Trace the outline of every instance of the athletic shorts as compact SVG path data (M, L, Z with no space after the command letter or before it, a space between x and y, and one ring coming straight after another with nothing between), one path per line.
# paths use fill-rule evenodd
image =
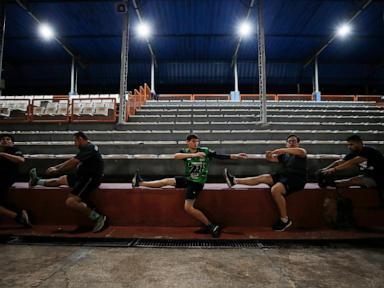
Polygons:
M363 183L363 185L367 188L376 187L378 186L374 178L366 175L360 175L356 177L360 178Z
M80 177L75 174L68 174L67 177L68 186L72 188L71 194L75 195L79 197L83 200L88 200L89 195L99 187L101 183L101 177L95 176L97 177L87 176L80 176Z
M1 176L0 179L0 206L1 204L5 205L6 204L7 194L9 189L15 182L15 180L10 178L10 177L5 176Z
M186 177L181 176L177 176L175 177L176 183L176 188L186 188L185 199L188 200L194 200L199 196L201 191L203 190L204 184L188 180Z
M284 186L286 191L285 195L288 195L299 190L303 189L306 183L306 179L302 177L296 175L290 174L281 174L277 173L271 175L273 179L273 183L275 184L279 182L280 184L281 182Z

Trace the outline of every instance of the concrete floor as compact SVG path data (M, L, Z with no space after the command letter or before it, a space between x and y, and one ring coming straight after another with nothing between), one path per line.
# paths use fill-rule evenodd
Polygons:
M123 287L240 287L348 287L384 287L384 248L327 247L314 247L292 246L288 248L277 247L258 249L169 249L139 248L112 248L73 246L56 246L0 245L0 287L90 287L94 288Z

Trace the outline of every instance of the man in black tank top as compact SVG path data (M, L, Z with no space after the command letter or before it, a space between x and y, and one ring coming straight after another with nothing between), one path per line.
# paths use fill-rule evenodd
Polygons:
M289 135L286 140L286 148L282 148L271 151L266 151L266 159L271 162L279 162L281 166L278 172L245 178L238 178L234 176L226 169L224 171L224 176L229 187L238 184L249 185L268 184L271 188L271 193L279 211L280 217L272 227L276 231L283 231L287 229L292 225L292 221L288 217L287 213L285 197L286 196L296 191L303 189L307 180L307 153L305 149L299 147L300 138L295 135Z
M98 232L104 229L106 225L106 216L99 213L95 210L89 208L89 196L100 186L103 175L104 165L102 157L97 146L88 141L87 136L81 131L74 134L74 144L79 149L79 153L72 158L58 165L49 167L45 174L49 176L62 175L56 178L44 179L37 176L36 169L31 169L29 182L30 188L38 185L50 187L57 187L63 185L71 187L72 189L65 202L68 208L75 210L89 217L94 223L93 232ZM65 176L61 174L66 173Z
M376 149L371 147L365 146L362 139L357 134L349 136L346 140L348 148L351 151L345 157L332 163L328 166L318 171L318 181L320 187L332 186L337 187L342 187L359 186L367 188L373 187L377 187L381 193L384 193L384 157L382 153ZM351 177L345 177L347 176L353 176Z

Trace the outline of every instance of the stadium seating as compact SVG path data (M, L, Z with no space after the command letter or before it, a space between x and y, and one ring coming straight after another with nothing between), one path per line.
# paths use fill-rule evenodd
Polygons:
M95 98L96 95L80 95L72 100L26 99L33 103L32 120L29 124L8 122L0 124L1 131L13 133L16 138L16 145L22 149L27 160L21 167L21 181L26 181L29 170L35 166L41 175L47 167L58 164L74 155L77 151L73 144L73 133L83 130L93 142L98 145L105 161L105 182L124 182L120 183L103 183L99 191L93 195L93 201L110 219L110 226L133 227L132 233L137 233L137 227L194 227L199 224L184 213L182 204L184 191L180 189L134 189L128 184L137 168L146 179L156 179L183 174L183 161L174 161L173 154L185 146L185 136L190 133L198 134L201 139L201 144L222 153L247 152L250 158L246 160L214 160L210 162L209 183L223 183L223 169L227 166L235 175L250 176L275 171L279 166L266 161L264 151L284 146L287 134L294 133L301 137L301 145L308 150L308 174L311 181L315 180L314 172L348 153L345 138L356 133L362 136L366 144L375 147L384 153L384 109L375 102L353 101L328 101L320 102L291 100L289 95L281 96L279 102L276 95L268 103L268 124L260 123L260 102L256 99L248 99L238 102L214 99L198 100L194 98L174 100L177 96L168 96L169 100L154 101L147 99L148 95L140 94L139 89L127 96L127 124L115 124L117 99L112 97ZM208 184L197 205L203 209L211 219L239 231L269 227L277 215L269 191L265 186L250 187L240 186L235 190L228 189L225 184ZM64 188L38 188L28 190L25 183L17 183L10 194L10 201L19 207L25 207L30 211L33 220L40 225L73 225L78 223L89 224L88 220L66 209L63 200L68 190ZM322 217L322 204L327 191L309 183L305 189L288 197L289 214L294 221L294 229L326 229ZM362 227L383 227L383 213L376 189L351 189L343 191L354 202L357 224ZM70 117L59 124L42 121L65 116ZM236 237L257 237L257 232L239 232ZM6 108L15 109L15 105L6 105ZM306 209L296 209L305 205Z

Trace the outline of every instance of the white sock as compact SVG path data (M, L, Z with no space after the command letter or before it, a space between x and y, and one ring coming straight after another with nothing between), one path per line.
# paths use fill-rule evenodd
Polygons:
M287 223L289 219L288 217L284 217L280 218L283 223Z

